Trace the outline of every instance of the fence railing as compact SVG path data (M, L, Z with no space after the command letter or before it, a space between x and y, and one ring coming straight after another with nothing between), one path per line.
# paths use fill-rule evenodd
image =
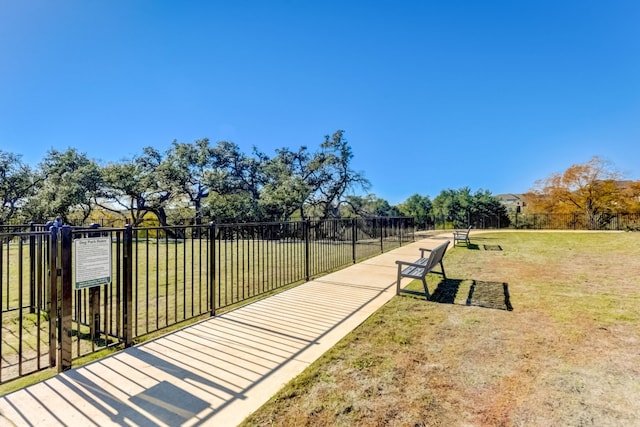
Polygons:
M0 331L0 383L53 366L67 370L75 359L109 347L129 345L145 336L188 321L216 314L294 284L299 283L413 241L413 220L409 218L360 218L273 223L231 224L145 228L108 228L52 227L45 231L36 225L0 233ZM109 277L107 283L80 280L94 270Z
M51 277L49 268L53 256L52 249L56 247L56 236L49 232L24 232L11 230L11 234L0 234L0 305L2 314L0 318L0 331L2 335L0 342L0 383L50 366L51 359L55 360L56 345L51 336L56 333L52 320L51 311L56 312L55 306L51 306Z
M589 216L582 213L557 214L549 213L520 213L514 212L509 214L507 218L494 215L478 215L471 219L471 225L476 229L499 229L503 228L518 229L557 230L579 230L640 231L640 213L602 213ZM434 229L445 229L454 227L453 223L443 220L438 220L434 225ZM455 224L459 228L466 228L469 224Z
M580 213L558 214L534 213L536 214L522 213L514 213L510 226L517 229L548 229L571 230L619 230L636 231L640 230L640 214L636 213L605 213L590 215Z

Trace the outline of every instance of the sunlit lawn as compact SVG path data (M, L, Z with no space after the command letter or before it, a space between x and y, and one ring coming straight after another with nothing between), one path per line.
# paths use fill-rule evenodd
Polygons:
M439 276L428 276L435 301L406 294L396 297L293 381L244 423L248 425L298 426L303 425L415 426L422 425L451 426L539 426L566 425L623 426L639 425L640 401L640 294L639 280L640 233L503 232L472 235L472 248L456 247L444 257L448 280L441 282ZM419 292L419 281L409 286Z

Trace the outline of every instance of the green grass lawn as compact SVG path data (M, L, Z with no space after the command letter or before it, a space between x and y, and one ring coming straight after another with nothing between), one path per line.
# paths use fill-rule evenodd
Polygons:
M406 294L394 298L245 421L244 425L419 426L539 426L562 425L601 426L640 425L640 285L640 233L556 232L500 232L472 234L472 245L455 247L444 258L448 279L428 275L433 301ZM420 281L408 286L419 292Z

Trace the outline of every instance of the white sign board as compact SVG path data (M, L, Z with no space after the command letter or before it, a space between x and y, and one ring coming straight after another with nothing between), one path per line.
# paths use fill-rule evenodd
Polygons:
M112 243L110 237L101 237L97 238L74 239L75 248L75 288L80 289L103 285L111 282L112 261L111 256Z

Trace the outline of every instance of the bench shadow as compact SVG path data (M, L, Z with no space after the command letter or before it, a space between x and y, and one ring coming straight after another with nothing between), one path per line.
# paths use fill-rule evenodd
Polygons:
M454 304L462 280L446 278L448 279L442 279L436 288L427 300L432 302L436 302L446 304ZM401 294L408 294L417 297L425 298L425 292L406 288L401 290Z
M487 281L473 280L466 299L465 305L509 311L513 311L507 282L495 282ZM447 278L440 281L435 289L431 294L429 301L444 304L456 304L456 298L463 280ZM425 296L424 292L415 290L403 289L401 293L424 298Z
M461 247L465 248L469 250L474 250L495 251L501 251L503 250L501 246L500 245L488 244L483 244L469 243L471 244L463 245L459 244L455 246L457 247Z
M448 278L440 281L438 285L431 295L430 301L445 304L455 304L455 299L458 293L462 280L456 279L452 279Z
M507 282L497 282L473 280L469 292L466 302L466 306L475 306L503 310L512 311L513 307L510 301L510 296Z
M469 244L462 243L458 243L455 247L465 248L471 250L485 250L489 251L494 250L502 250L502 246L494 244L495 238L481 236L477 236L473 235L475 236L471 236L472 240Z

